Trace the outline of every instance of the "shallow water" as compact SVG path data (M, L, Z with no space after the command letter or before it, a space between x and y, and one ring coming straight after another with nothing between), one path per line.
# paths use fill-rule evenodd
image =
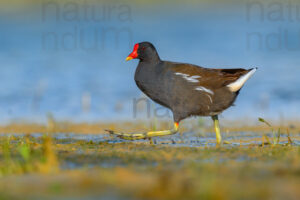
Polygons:
M200 136L197 134L190 132L191 133L177 134L172 136L158 137L152 139L154 145L164 145L172 147L214 147L216 146L214 133L206 133L205 136ZM84 134L62 133L56 134L52 134L52 138L54 139L56 144L70 144L78 142L88 142L97 143L100 145L103 143L111 144L118 143L133 143L137 142L138 144L142 143L149 144L149 140L140 140L130 141L117 138L119 137L112 136L108 134ZM237 134L233 133L234 136L223 137L223 140L231 144L223 144L224 146L229 147L241 146L258 145L262 145L262 135L250 132L241 134L239 133ZM1 137L13 136L17 138L22 138L26 136L23 134L0 134L0 138ZM300 144L300 140L294 139L293 138L299 138L300 134L294 134L292 138L293 143L292 145L299 146ZM281 135L279 144L283 145L288 143L288 137L285 135ZM36 133L34 134L30 134L30 136L37 139L41 139L43 134ZM268 140L272 141L273 134L264 134L270 139Z
M192 147L215 146L215 133L209 133L204 136L200 136L195 134L191 132L192 133L177 134L173 136L159 137L153 138L153 143L159 145L159 144L166 145L173 147ZM84 141L88 142L91 141L97 143L97 142L118 143L126 142L130 143L133 141L129 141L121 139L117 139L116 137L108 135L88 135L68 134L64 134L63 133L54 136L56 140L65 139L70 142L73 141ZM225 136L225 140L233 144L223 144L226 146L231 147L239 145L243 146L244 145L249 145L254 144L258 145L262 144L262 135L253 133L245 133L247 136L238 133L236 136L226 137ZM287 137L284 135L280 137L283 141L278 144L288 144ZM294 145L299 145L299 141L293 139ZM270 139L273 137L272 134L266 134ZM149 143L148 141L142 140L136 140L142 142ZM300 137L300 134L295 134L294 137ZM236 140L241 142L235 142ZM245 141L251 141L249 142L243 142ZM248 135L250 134L253 136Z

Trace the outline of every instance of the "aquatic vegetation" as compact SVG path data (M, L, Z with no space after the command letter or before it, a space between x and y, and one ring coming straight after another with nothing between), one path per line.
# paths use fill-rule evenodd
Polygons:
M232 132L228 138L233 144L216 147L213 133L189 133L189 130L196 130L196 126L205 126L197 120L193 126L182 128L183 134L162 139L156 138L151 145L148 140L128 142L103 134L100 129L109 125L121 128L121 124L83 124L61 123L49 117L47 125L33 125L30 130L30 125L24 130L31 131L38 127L46 132L39 134L35 133L27 134L3 134L0 138L0 199L13 199L52 198L68 199L78 197L88 197L92 199L104 198L119 199L130 198L143 199L147 198L156 199L264 199L284 198L297 199L300 195L299 189L300 181L300 161L299 132L282 134L275 146L272 142L267 142L269 127L263 133ZM134 130L145 128L145 124L132 124L128 123L126 128ZM70 132L59 133L59 130L74 130L78 127L77 132ZM213 128L211 127L201 127L202 132ZM169 125L158 123L158 128ZM16 125L15 131L21 127ZM82 131L86 133L79 134Z
M259 118L259 121L265 124L269 127L270 127L271 130L273 135L273 145L275 145L279 144L280 140L281 132L281 127L280 129L279 127L277 132L274 131L274 129L271 124L264 119L263 118ZM287 136L289 144L293 144L293 143L290 137L289 130L287 127ZM266 137L265 134L264 137Z
M63 168L55 173L41 176L34 173L29 176L3 177L0 182L0 193L4 194L9 197L29 198L33 196L53 198L59 196L66 199L78 196L109 197L115 199L132 198L179 199L185 198L194 199L202 198L209 199L239 199L247 197L253 199L258 198L271 199L276 196L296 197L300 195L298 188L299 184L299 178L300 148L295 146L269 146L263 147L257 146L226 148L203 147L197 148L177 147L132 143L121 143L117 144L82 142L78 141L74 143L61 145L54 142L52 145L56 152Z
M52 140L50 136L45 136L41 138L42 142L41 144L35 142L35 140L30 140L30 136L26 136L21 138L16 138L12 136L8 136L1 138L1 151L0 151L3 156L3 162L0 162L0 176L8 175L12 174L37 173L46 173L55 172L59 169L56 155L53 151Z

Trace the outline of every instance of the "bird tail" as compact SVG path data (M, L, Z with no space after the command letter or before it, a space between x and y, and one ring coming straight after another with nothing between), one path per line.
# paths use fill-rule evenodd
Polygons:
M251 78L258 68L257 67L255 68L250 69L247 73L243 75L235 81L227 85L227 86L231 92L238 92L243 86L249 78Z

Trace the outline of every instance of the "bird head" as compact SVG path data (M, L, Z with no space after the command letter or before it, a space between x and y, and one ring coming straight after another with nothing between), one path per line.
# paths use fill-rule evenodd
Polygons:
M139 59L143 61L152 60L158 59L159 61L159 57L155 48L150 42L143 42L135 44L133 49L132 53L130 53L126 59L126 61L128 61L134 59Z

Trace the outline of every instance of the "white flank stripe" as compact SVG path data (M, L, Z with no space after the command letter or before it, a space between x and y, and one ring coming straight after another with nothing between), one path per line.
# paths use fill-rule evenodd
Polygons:
M192 76L189 78L200 78L202 77L197 75L196 76Z
M237 80L235 82L231 83L228 85L227 86L231 92L236 92L241 89L241 88L250 77L256 72L257 68L255 68L253 69L246 74L242 76Z
M209 99L212 104L213 102L211 96L208 94L205 95L209 98Z
M214 92L204 87L200 86L198 87L196 87L195 90L207 92L205 93L209 93L213 95L214 93Z
M179 73L175 73L176 75L180 75L181 76L185 79L190 82L195 83L199 82L200 81L196 79L198 78L201 78L201 76L191 76L187 74Z

